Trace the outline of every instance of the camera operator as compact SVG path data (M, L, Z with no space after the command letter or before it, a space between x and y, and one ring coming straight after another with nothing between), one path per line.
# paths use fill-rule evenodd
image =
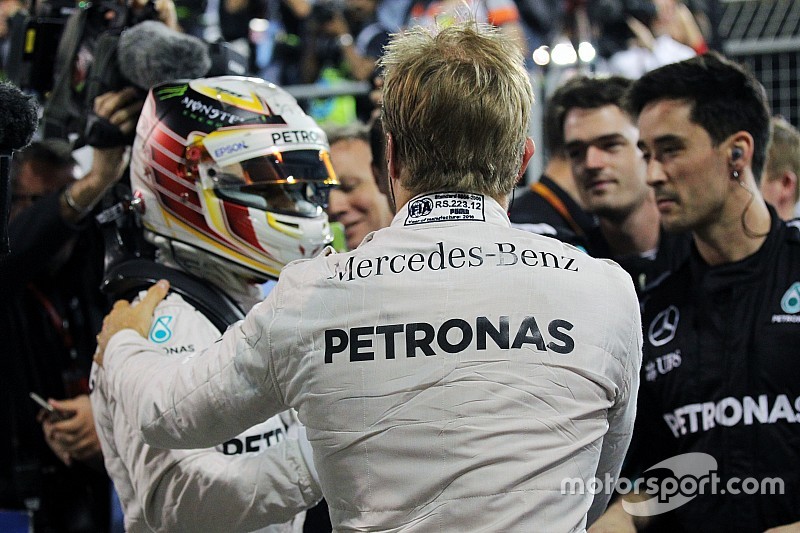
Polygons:
M252 19L266 19L267 0L219 0L218 5L219 28L222 38L227 42L233 44L238 51L248 57L249 62L248 70L254 73L256 69L256 49L255 44L249 40L249 24Z
M94 337L110 304L98 289L103 272L103 244L100 234L91 223L93 209L105 192L122 177L126 164L125 147L95 149L91 171L82 179L74 180L75 163L66 144L46 141L19 153L13 161L12 218L8 229L13 253L4 261L0 289L4 296L0 318L0 328L5 334L5 354L0 371L0 389L2 396L0 455L0 508L32 510L36 533L55 531L84 532L106 531L109 523L109 482L100 465L99 449L88 397L88 374L95 345ZM104 94L95 100L94 111L125 132L133 131L142 104L133 88ZM65 421L41 413L28 396L29 392L64 401L50 401ZM44 433L37 426L37 420L42 422Z
M634 31L630 26L631 20L649 27L656 15L656 7L651 0L596 0L587 4L587 13L594 26L594 32L597 36L597 51L602 58L607 59L611 57L616 53L628 49L630 41L636 38Z
M378 0L346 0L342 2L330 0L316 3L310 17L309 30L309 42L304 63L305 78L307 82L334 82L338 80L370 81L376 76L376 65L389 38L389 32L376 18ZM310 114L319 122L349 123L357 117L364 122L368 121L373 105L368 97L356 97L354 114L352 97L339 97L312 103ZM345 112L346 105L351 107Z
M6 64L9 45L9 21L14 15L18 11L23 8L23 3L19 0L2 0L0 3L0 69L4 69Z

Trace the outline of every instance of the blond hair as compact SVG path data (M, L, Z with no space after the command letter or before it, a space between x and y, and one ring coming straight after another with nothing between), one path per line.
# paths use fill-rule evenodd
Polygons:
M800 132L792 125L784 119L779 117L773 117L771 121L772 131L771 140L769 145L765 176L769 180L777 179L786 171L791 171L800 176ZM797 202L800 195L800 189L796 186L793 199Z
M382 118L385 131L392 136L396 159L404 187L414 195L441 189L483 193L496 198L507 195L514 186L521 166L533 99L529 77L523 66L521 51L515 43L495 29L472 20L437 29L416 27L393 36L380 63L384 70L384 88Z

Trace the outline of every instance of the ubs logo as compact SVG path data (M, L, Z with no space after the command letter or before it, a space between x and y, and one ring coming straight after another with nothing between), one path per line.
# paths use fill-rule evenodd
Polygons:
M412 201L409 205L409 216L412 218L417 218L429 215L433 209L433 203L431 199L427 198L423 198Z
M646 381L651 382L656 380L659 375L664 375L677 368L681 365L682 360L681 355L681 350L679 349L657 358L655 362L651 361L645 365L645 375Z
M648 332L648 339L651 344L656 347L664 345L671 341L675 336L680 316L679 310L674 305L670 305L668 308L658 313L651 323Z

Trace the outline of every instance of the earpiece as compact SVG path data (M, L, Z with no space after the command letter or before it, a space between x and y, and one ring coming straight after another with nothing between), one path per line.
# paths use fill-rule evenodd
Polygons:
M743 154L743 150L738 147L734 147L731 152L731 166L733 166L732 163L742 158ZM739 179L739 171L734 168L731 171L731 179L738 181L744 186Z

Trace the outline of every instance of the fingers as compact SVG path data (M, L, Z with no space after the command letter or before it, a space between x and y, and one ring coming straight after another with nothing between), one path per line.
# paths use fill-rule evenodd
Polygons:
M53 434L65 435L78 433L84 429L84 423L76 417L66 419L55 421L49 421L46 423L46 427L50 428Z
M95 98L94 103L94 112L99 116L108 119L118 110L132 104L137 99L138 91L133 87L129 86L119 91L112 91L102 94Z
M59 459L67 465L71 465L73 460L87 460L95 458L101 454L100 444L91 418L86 419L78 415L72 419L61 422L51 422L47 421L43 423L43 429L46 442Z
M93 458L97 456L102 452L96 436L86 436L85 438L76 444L70 452L70 456L75 459L81 461L85 461Z
M180 27L178 23L177 10L173 0L156 0L155 5L159 20L171 29L176 31L180 31Z
M127 301L117 301L112 310L104 319L102 329L97 336L97 349L94 360L99 366L103 367L104 351L109 341L115 334L123 329L135 329L143 338L147 336L155 309L166 296L169 290L169 283L165 280L162 280L150 287L144 297L137 303L132 306Z
M63 417L71 419L77 418L82 416L86 416L87 411L90 417L91 415L91 407L89 402L88 395L81 395L72 399L58 400L50 399L49 402Z
M112 310L116 310L131 306L130 305L130 303L126 300L116 300L114 304Z
M51 399L47 402L58 410L63 411L74 411L80 407L82 403L75 399L71 399L59 400Z
M123 300L119 300L114 303L111 312L104 317L101 330L96 337L97 345L97 349L93 360L102 368L103 362L103 355L106 345L112 336L123 327L115 325L116 315L123 313L130 308L129 302Z
M126 134L131 133L135 129L142 109L144 104L144 100L138 99L125 107L116 110L109 118L109 122L119 127L122 132Z
M95 364L102 368L103 366L103 353L105 344L102 340L99 334L96 337L97 347L94 355L93 360ZM102 349L101 349L101 342L102 344Z
M72 466L72 459L67 451L56 448L51 448L52 450L57 457L67 466Z
M119 91L113 91L102 94L95 98L94 103L94 111L100 117L106 118L110 123L116 126L125 134L131 133L135 128L144 103L140 97L138 91L133 87L127 87Z
M42 408L37 412L36 417L36 421L42 424L49 422L49 414L50 414L47 410Z
M145 295L135 306L137 312L139 312L139 316L144 317L151 318L157 306L166 296L169 290L169 282L166 280L161 280L150 287Z

